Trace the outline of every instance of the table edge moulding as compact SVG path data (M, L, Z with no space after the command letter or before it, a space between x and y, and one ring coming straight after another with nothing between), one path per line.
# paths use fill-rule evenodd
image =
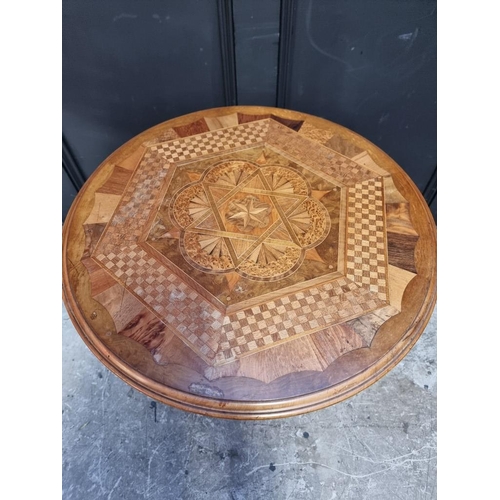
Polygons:
M93 354L120 379L153 399L184 410L210 416L237 419L265 419L292 416L327 407L354 395L383 377L409 352L426 327L436 303L436 225L422 194L400 166L371 142L345 127L302 112L259 106L235 106L198 111L167 121L142 132L112 153L92 174L74 200L63 226L63 299L74 326Z

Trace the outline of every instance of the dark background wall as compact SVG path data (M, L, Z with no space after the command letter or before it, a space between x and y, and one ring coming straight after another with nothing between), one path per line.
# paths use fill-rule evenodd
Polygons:
M403 167L423 193L436 217L436 0L169 0L106 0L63 0L63 170L62 181L64 218L75 195L88 177L108 155L123 143L145 129L176 116L207 108L236 104L278 106L305 112L339 123L363 135L389 154Z

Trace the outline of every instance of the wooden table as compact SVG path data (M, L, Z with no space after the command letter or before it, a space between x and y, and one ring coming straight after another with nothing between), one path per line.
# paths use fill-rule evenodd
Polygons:
M93 174L75 200L63 227L63 292L65 304L80 336L104 365L130 385L158 401L195 413L235 419L278 418L320 409L354 395L380 378L398 363L418 339L427 324L436 302L436 228L431 214L417 187L394 161L367 140L341 126L307 114L272 108L240 106L207 110L173 119L141 133L114 152Z

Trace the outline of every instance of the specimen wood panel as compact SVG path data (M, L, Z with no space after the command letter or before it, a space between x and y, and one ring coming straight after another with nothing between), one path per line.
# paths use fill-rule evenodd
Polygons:
M174 119L147 130L118 149L97 169L76 198L63 229L63 295L70 315L83 340L106 366L134 387L159 401L190 411L226 418L274 418L307 412L333 404L362 390L390 370L417 341L431 314L436 298L436 241L434 221L422 197L405 172L373 144L341 126L309 115L282 109L242 106L207 110Z

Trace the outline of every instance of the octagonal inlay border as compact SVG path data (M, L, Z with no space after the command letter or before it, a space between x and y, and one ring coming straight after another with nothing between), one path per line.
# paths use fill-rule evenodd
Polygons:
M321 146L272 120L266 119L149 146L91 257L140 300L207 362L213 365L228 363L240 357L357 317L387 305L389 298L387 283L387 250L384 236L383 182L379 174L325 147ZM329 282L316 285L226 315L215 307L196 289L189 286L158 259L145 242L169 179L176 166L204 157L215 157L222 153L241 150L255 145L269 145L299 163L298 157L307 158L306 168L327 177L335 184L347 190L347 201L343 217L349 219L340 244L346 246L345 271Z

